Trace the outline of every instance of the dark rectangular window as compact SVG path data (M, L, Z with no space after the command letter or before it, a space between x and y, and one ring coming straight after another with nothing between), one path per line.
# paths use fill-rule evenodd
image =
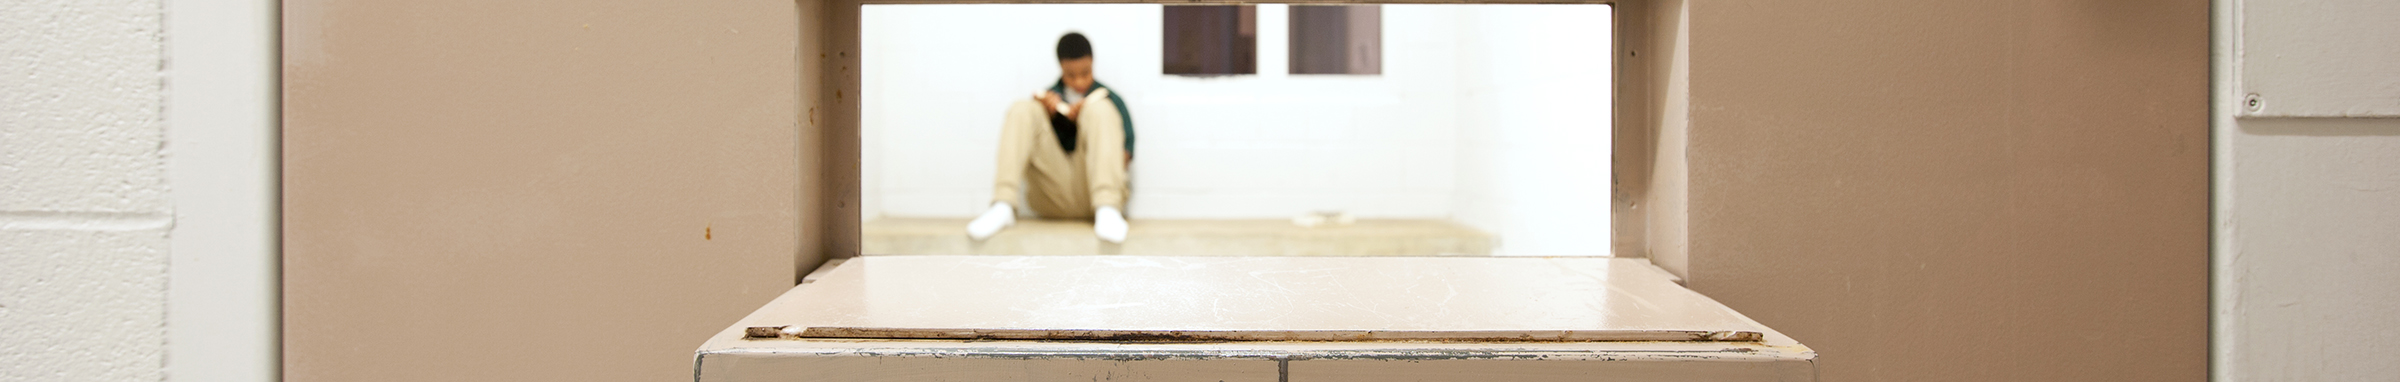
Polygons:
M1256 73L1256 6L1244 5L1210 5L1206 6L1164 6L1163 61L1162 73L1172 75L1235 75Z
M1381 42L1380 5L1291 5L1289 13L1290 31L1289 64L1290 74L1380 74Z

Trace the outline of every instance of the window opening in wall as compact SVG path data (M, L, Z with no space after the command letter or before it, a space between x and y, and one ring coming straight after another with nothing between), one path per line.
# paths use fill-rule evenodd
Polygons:
M1164 56L1162 72L1171 75L1232 75L1256 73L1256 5L1195 5L1191 6L1164 6L1161 36Z
M1380 74L1382 63L1382 40L1381 5L1294 5L1289 7L1289 68L1291 74Z
M1381 256L1609 256L1612 140L1611 9L1605 5L1389 4L1369 6L1172 6L1153 4L896 4L863 6L861 249L867 254L1039 254Z

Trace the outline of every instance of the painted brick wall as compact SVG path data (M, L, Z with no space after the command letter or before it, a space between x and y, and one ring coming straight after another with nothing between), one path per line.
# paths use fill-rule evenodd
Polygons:
M162 379L167 237L171 225L162 118L162 3L155 0L82 1L34 0L0 4L0 329L0 381L129 381Z

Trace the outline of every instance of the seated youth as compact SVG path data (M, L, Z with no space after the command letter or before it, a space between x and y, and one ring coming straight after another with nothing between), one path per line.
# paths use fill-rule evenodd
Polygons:
M1056 54L1062 73L1057 83L1011 105L1003 121L991 207L966 227L971 238L981 241L1014 224L1017 211L1012 204L1022 190L1026 207L1039 217L1058 219L1091 219L1096 237L1111 242L1123 243L1130 228L1122 212L1127 197L1126 170L1133 157L1134 127L1123 99L1093 77L1093 52L1089 41L1080 33L1069 33L1058 40Z

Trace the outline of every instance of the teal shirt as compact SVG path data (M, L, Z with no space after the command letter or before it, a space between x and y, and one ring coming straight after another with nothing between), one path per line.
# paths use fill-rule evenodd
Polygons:
M1128 155L1128 160L1132 157L1135 150L1135 138L1134 123L1129 110L1117 91L1111 89L1107 97L1121 116L1124 141L1124 149ZM1051 87L1050 91L1060 94L1066 94L1066 86L1061 79ZM1100 83L1095 80L1092 91L1096 91L1100 89L1107 89L1106 85Z

